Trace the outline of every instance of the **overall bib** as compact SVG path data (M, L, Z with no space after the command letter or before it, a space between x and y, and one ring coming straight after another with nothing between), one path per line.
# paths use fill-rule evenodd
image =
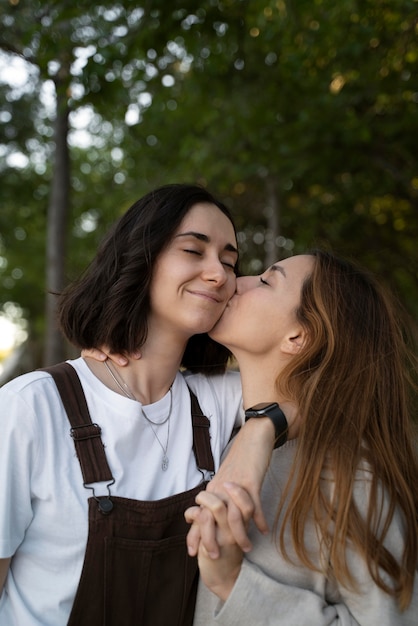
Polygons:
M108 496L96 496L92 487L93 496L88 499L89 528L87 546L80 580L69 620L68 626L187 626L192 625L198 579L197 560L188 556L185 539L189 526L184 519L184 509L195 504L195 496L208 484L204 481L191 490L155 501L139 501L111 495L110 487L114 482L105 454L100 427L91 420L80 381L73 367L65 363L44 369L53 377L59 391L71 425L71 431L86 488L91 483L107 481ZM210 442L208 418L203 415L195 395L189 389L192 403L193 449L199 469L215 472Z

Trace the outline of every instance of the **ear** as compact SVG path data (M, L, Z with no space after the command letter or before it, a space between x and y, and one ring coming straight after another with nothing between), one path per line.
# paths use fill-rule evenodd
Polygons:
M289 355L293 355L298 354L303 347L305 343L306 339L306 333L303 328L299 327L300 328L295 328L290 332L286 334L282 341L281 346L281 351L285 354Z

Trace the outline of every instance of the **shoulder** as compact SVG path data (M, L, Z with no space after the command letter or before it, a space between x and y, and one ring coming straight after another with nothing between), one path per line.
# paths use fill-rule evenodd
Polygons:
M36 370L19 376L7 383L0 388L0 395L3 397L10 397L17 396L21 398L28 398L39 393L40 390L47 389L51 384L52 380L48 373L40 370Z
M12 379L0 389L0 402L1 406L8 409L2 411L0 419L0 427L2 433L17 431L20 438L31 437L38 440L42 439L39 432L51 424L56 424L58 429L65 413L58 390L52 377L46 371L36 370Z
M184 379L189 388L194 392L198 399L202 409L207 416L216 419L228 433L228 440L232 426L241 425L243 421L242 392L240 377L238 372L228 370L224 374L207 376L200 374L194 374L187 372L182 373Z
M60 421L61 415L60 403L57 391L51 378L47 373L36 371L20 376L3 386L0 390L0 402L2 409L0 420L0 453L3 479L10 468L13 474L17 476L24 475L30 468L36 465L41 468L44 455L46 426L53 422L53 420Z
M212 393L218 396L235 397L241 398L242 394L240 376L238 371L228 370L223 374L206 376L199 373L195 374L187 371L182 372L183 377L187 384L193 392L199 395L199 393Z

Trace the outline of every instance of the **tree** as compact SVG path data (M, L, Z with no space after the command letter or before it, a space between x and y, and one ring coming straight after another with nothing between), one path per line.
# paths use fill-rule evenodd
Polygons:
M328 0L311 2L203 0L199 3L155 0L133 8L130 2L107 3L61 2L14 2L4 16L0 46L13 54L22 53L39 73L32 79L37 86L55 84L56 102L61 93L63 122L68 119L70 131L62 145L68 147L73 170L69 174L71 214L66 231L71 240L67 255L68 265L51 290L58 291L65 276L76 274L88 261L105 227L140 195L157 184L182 180L201 182L222 195L237 217L245 271L256 271L277 256L290 254L317 243L333 246L337 251L356 257L381 274L396 288L412 313L418 312L417 192L416 115L418 86L415 0L343 0L337 4ZM0 136L2 149L29 155L29 166L23 170L9 167L0 172L7 215L22 214L21 203L38 226L32 229L31 244L41 250L49 189L55 163L49 113L31 90L11 101L10 90L2 89L0 96L15 123L8 121L9 136ZM19 240L5 228L2 254L13 268L30 239ZM77 110L89 118L89 141L83 148L74 143ZM13 290L17 301L36 310L16 278ZM40 216L31 194L46 207ZM64 201L51 201L50 205L63 209ZM20 187L22 176L30 189ZM35 258L33 271L42 264ZM33 269L25 267L25 279ZM64 190L67 181L55 187Z
M126 33L134 40L135 29L140 21L143 11L135 9L126 10L119 5L107 3L92 7L91 3L63 1L59 3L31 2L12 2L10 12L3 16L3 34L0 45L4 51L22 58L37 68L40 82L53 82L55 95L54 135L52 153L53 160L47 222L46 285L47 289L45 359L46 364L62 360L64 356L62 339L55 322L55 299L53 295L60 292L64 286L66 250L66 236L68 225L70 185L69 130L69 115L77 106L77 86L83 98L89 97L81 82L77 81L81 56L86 53L92 55L100 44L101 51L95 62L91 63L92 91L101 91L101 97L109 98L112 90L106 88L106 80L98 86L97 78L103 74L103 60L117 54L118 59L124 54L121 39L127 40Z

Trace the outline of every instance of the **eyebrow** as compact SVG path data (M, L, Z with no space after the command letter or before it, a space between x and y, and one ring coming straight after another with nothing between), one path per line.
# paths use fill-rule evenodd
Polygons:
M189 231L184 233L180 233L175 237L193 237L197 239L206 243L210 243L210 237L202 233L200 233L192 231ZM238 249L230 243L227 243L223 249L234 253L238 255Z
M286 279L287 276L285 270L282 266L275 264L276 265L272 265L269 269L268 267L268 271L277 271L281 273Z

